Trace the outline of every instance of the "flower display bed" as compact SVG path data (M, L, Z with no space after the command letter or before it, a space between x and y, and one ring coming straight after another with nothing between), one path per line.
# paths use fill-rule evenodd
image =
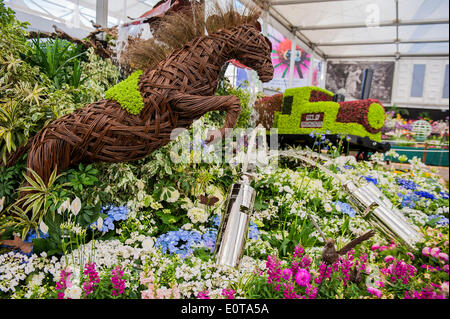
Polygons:
M449 166L449 153L448 149L434 148L416 147L412 147L392 145L392 150L396 151L400 156L403 155L407 157L407 159L412 159L415 157L420 158L425 164L435 166ZM398 158L388 157L385 158L389 159L394 162L400 162Z

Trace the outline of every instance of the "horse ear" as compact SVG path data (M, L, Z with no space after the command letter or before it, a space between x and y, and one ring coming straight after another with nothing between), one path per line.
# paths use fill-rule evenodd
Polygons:
M208 34L210 34L216 32L218 27L219 16L215 14L210 16L206 19L206 24L205 26L207 30Z
M254 20L256 21L253 23L257 30L260 32L262 31L262 27L258 20Z

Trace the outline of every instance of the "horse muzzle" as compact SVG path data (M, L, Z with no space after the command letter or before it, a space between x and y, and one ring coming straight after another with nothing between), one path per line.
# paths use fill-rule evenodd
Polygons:
M274 71L273 67L272 66L270 67L266 67L262 69L257 72L259 77L260 81L264 82L268 82L272 80Z

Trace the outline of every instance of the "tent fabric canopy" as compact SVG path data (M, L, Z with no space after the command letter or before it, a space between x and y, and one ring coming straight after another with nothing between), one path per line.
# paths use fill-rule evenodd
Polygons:
M431 56L448 57L449 17L449 1L445 0L269 0L255 2L268 11L271 19L275 19L287 29L295 32L298 38L319 56L324 59L370 57L427 57Z

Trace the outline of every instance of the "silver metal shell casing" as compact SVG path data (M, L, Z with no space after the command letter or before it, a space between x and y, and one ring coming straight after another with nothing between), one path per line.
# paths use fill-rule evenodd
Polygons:
M397 210L389 200L373 183L369 183L358 188L351 180L343 185L350 195L350 203L362 213L363 218L369 222L374 227L380 231L381 233L389 238L395 238L411 249L416 249L415 245L424 238L416 227L413 226L399 210Z
M215 249L216 261L218 265L226 265L232 267L236 267L239 263L242 256L243 250L247 235L251 211L252 211L255 198L255 190L249 185L247 180L243 180L234 184L233 183L227 199L227 207L221 218Z

